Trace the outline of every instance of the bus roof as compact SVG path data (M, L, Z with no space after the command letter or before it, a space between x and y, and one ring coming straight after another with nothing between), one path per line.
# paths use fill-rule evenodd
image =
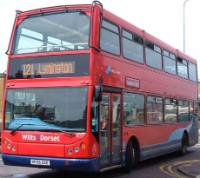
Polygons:
M91 6L91 4L78 4L74 5L64 5L56 6L41 8L29 10L21 12L22 11L18 11L17 16L18 17L28 16L41 13L49 12L60 11L71 8L72 9L78 9L76 8L81 9L88 10Z
M123 19L104 9L103 12L103 16L114 23L115 23L120 26L120 27L130 31L137 34L147 40L157 45L163 49L175 54L175 55L179 57L187 60L195 64L198 62L193 58L189 56L177 49L173 47L161 40L150 34L144 30L143 30L132 24ZM90 9L92 5L90 4L78 4L74 5L65 5L49 7L35 9L22 12L18 13L16 17L20 17L32 15L40 13L50 12L68 9L68 8L72 8L76 9L78 8L86 10Z

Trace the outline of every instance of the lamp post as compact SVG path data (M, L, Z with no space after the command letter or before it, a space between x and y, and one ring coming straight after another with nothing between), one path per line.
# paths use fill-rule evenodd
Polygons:
M183 52L185 52L185 30L186 32L185 28L186 26L185 23L186 25L185 20L185 11L186 3L190 0L184 0L183 5Z

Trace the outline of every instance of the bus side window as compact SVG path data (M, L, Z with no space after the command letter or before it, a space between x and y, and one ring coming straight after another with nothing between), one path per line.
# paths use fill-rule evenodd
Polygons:
M158 124L162 123L163 119L163 101L161 97L147 96L147 123L150 124Z
M123 45L122 46L123 48L122 53L123 51L123 56L128 59L132 61L135 61L143 64L144 63L143 44L143 39L137 35L135 34L133 34L125 30L123 30L122 33L122 41Z
M161 49L160 47L148 41L145 41L145 48L146 60L146 64L151 67L158 69L162 70L160 69L162 69L162 64Z
M127 125L143 125L144 123L144 95L139 94L125 93L124 96L124 124Z
M188 101L178 101L178 118L179 122L186 122L190 120L189 115L189 105Z
M163 50L163 63L164 71L169 72L167 73L175 74L177 73L176 68L176 59L175 55L165 50Z
M184 78L188 79L188 62L185 60L179 57L177 57L176 61L177 59L177 72L179 76Z
M164 117L164 121L167 123L172 123L177 122L177 100L173 99L165 99L164 110L165 115Z
M120 55L120 43L119 28L118 26L111 23L103 19L101 29L101 34L100 45L101 49L108 52L116 55Z

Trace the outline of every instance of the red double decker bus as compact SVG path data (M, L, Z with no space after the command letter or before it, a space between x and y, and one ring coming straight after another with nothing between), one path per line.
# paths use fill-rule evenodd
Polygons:
M195 60L140 29L105 10L100 2L96 1L90 5L69 5L38 9L17 13L14 25L8 52L8 63L5 98L4 103L2 141L2 156L4 163L8 165L62 169L73 171L89 171L96 172L121 167L130 170L132 166L143 160L176 151L185 154L188 146L192 146L198 142L198 127L196 114L197 86L197 65Z

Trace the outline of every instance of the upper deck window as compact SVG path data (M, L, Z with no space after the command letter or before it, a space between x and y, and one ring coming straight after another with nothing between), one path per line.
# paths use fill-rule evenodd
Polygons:
M169 73L174 74L176 74L176 66L175 55L165 50L163 50L163 56L164 70Z
M182 77L187 79L188 77L188 71L187 67L188 69L188 65L187 61L179 57L177 59L177 67L178 75Z
M150 42L146 41L145 43L146 47L145 49L146 57L146 61L147 65L148 65L155 68L160 69L162 69L162 64L161 51L160 47L159 47L156 45Z
M124 57L131 60L141 63L143 63L144 60L143 55L143 39L137 35L135 34L133 34L124 30L122 32L123 53Z
M116 55L120 55L120 42L119 31L119 27L105 20L102 20L101 33L100 46L103 50Z
M30 53L45 52L52 51L75 50L88 49L89 37L90 22L90 18L84 12L80 11L67 11L69 12L48 13L40 15L35 16L31 16L26 19L18 26L14 44L13 53L17 54Z
M196 65L191 63L189 63L189 79L193 81L197 81L197 72Z

